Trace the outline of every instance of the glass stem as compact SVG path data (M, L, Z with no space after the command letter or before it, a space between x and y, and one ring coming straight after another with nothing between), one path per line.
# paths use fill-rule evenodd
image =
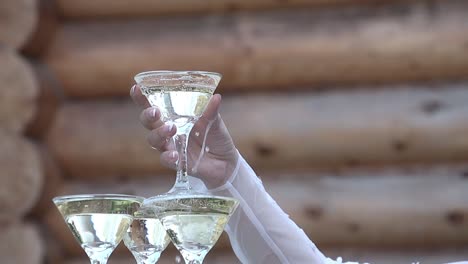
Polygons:
M183 252L181 252L184 259L185 264L202 264L207 252L202 253L198 254L193 253L185 251Z
M106 264L107 262L107 260L100 260L94 259L90 259L91 263L92 264Z
M202 262L197 260L190 260L185 263L187 264L202 264Z
M170 192L183 191L187 191L191 189L188 179L187 154L187 150L188 142L190 131L193 125L192 123L189 129L179 129L178 127L178 131L174 138L175 142L176 149L178 153L177 170L177 175L176 182Z

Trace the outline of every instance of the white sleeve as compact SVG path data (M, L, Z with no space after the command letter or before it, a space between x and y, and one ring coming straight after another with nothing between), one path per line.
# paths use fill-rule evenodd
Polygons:
M223 186L210 190L212 194L216 195L233 197L239 200L240 204L239 207L232 216L226 228L234 251L237 256L242 263L269 264L283 263L302 264L329 264L342 263L341 259L335 261L325 257L307 236L289 217L278 205L266 191L261 181L243 158L239 155L238 164L232 176Z

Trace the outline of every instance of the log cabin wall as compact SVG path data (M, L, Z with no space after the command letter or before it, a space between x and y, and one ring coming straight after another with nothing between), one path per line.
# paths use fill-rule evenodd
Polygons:
M0 195L2 230L0 234L0 257L2 263L23 263L80 264L89 262L51 202L52 197L64 194L93 193L122 193L150 196L169 190L175 173L160 166L158 154L147 145L144 130L138 122L139 109L131 102L128 94L136 72L155 69L220 71L224 77L217 91L223 95L222 115L239 150L260 176L269 192L324 253L334 258L375 263L439 263L468 259L468 50L468 0L423 0L401 1L375 0L265 0L169 1L147 0L5 0L0 2ZM232 251L227 236L223 235L219 242L209 254L205 263L239 263ZM108 263L134 263L129 252L121 244ZM171 245L161 259L160 263L174 263L177 252Z
M2 263L21 263L42 264L47 251L42 234L42 227L38 218L27 217L40 199L47 180L47 175L43 161L44 153L44 144L34 139L28 135L29 127L36 123L39 110L41 91L44 87L31 61L20 52L22 48L34 34L38 22L39 12L37 8L38 0L23 0L13 1L7 0L0 3L0 181L0 202L1 208L0 219L1 223L0 242L0 258Z

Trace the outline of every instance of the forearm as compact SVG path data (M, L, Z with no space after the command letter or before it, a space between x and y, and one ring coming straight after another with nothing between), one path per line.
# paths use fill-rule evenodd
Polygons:
M315 263L330 263L316 247L303 231L290 219L265 190L260 180L242 157L239 157L239 161L235 171L226 184L210 191L215 195L230 196L238 199L240 203L239 207L232 217L227 227L227 231L231 240L233 248L240 260L244 263L306 263L310 264Z

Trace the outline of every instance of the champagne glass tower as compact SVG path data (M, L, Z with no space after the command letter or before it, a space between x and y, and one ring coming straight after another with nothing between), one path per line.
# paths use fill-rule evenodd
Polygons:
M203 113L218 84L221 79L221 75L217 73L197 71L151 71L137 74L135 80L152 106L156 106L160 109L162 122L172 122L177 128L177 132L174 138L178 154L176 182L170 191L166 194L149 198L144 201L143 206L148 212L152 211L161 221L169 236L184 258L187 264L201 264L205 256L217 241L230 217L238 205L238 201L231 198L215 196L195 192L191 189L188 178L187 161L187 146L190 132L196 122Z
M93 195L74 195L57 197L52 200L60 212L69 228L88 256L92 264L106 264L109 257L117 245L119 244L133 219L132 214L137 211L144 199L143 197L124 195L97 194Z

